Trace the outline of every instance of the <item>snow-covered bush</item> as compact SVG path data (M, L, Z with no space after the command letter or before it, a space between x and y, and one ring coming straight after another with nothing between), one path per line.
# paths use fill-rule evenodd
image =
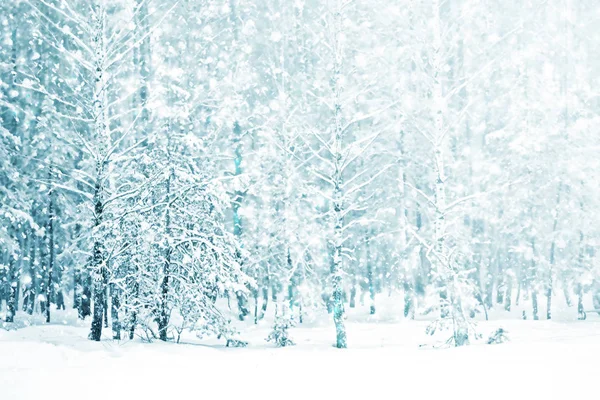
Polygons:
M507 333L503 328L498 328L488 339L487 344L500 344L505 342L509 340Z
M273 342L279 347L283 347L292 346L296 344L289 338L288 329L295 326L294 319L288 316L285 315L281 316L276 316L272 331L269 335L266 340L269 342Z

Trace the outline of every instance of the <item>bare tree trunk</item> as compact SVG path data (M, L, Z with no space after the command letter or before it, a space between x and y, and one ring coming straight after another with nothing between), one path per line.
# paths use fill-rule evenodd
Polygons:
M51 188L49 192L48 215L48 252L49 256L48 265L46 293L46 323L50 323L51 315L51 303L53 292L53 278L55 258L54 253L55 253L54 232L54 217L55 219L54 206L53 189ZM52 174L52 170L49 171L49 181L52 182L53 177Z
M268 305L269 298L268 293L268 286L264 286L262 290L262 296L263 300L261 309L260 318L258 319L263 319L266 313Z
M581 320L585 320L586 318L586 314L584 309L583 300L583 289L581 284L578 284L577 290L578 300L578 319Z
M446 227L444 212L446 205L445 170L444 164L443 143L436 141L434 150L435 192L434 247L437 254L434 258L433 264L435 276L435 286L437 287L440 299L440 312L441 318L449 317L447 285L444 270L446 266L442 265L445 253L445 247L444 238ZM442 77L443 62L442 57L442 39L439 2L435 1L433 7L434 16L432 22L434 39L433 48L433 88L432 93L433 99L434 137L440 140L444 137L444 115L446 104L443 94Z
M171 256L172 250L167 240L166 246L167 246L165 257L165 260L163 268L163 278L161 284L161 300L158 319L159 340L167 341L167 331L169 320L169 308L168 303ZM165 233L167 237L171 236L170 206L167 206L165 217ZM167 199L167 204L170 204L171 192L171 180L174 174L173 169L167 181L166 193Z
M504 307L506 311L510 311L511 309L512 295L513 285L513 281L512 277L508 277L508 282L506 288L506 292L504 298Z
M336 330L336 348L347 348L346 332L344 323L345 315L343 300L342 274L343 220L343 200L342 185L343 181L342 174L342 151L343 139L342 116L342 103L341 99L342 89L341 75L342 59L342 52L340 38L342 31L342 6L341 1L337 0L334 14L333 31L334 40L333 47L334 55L333 80L334 134L332 149L334 164L334 170L332 182L334 186L333 195L333 218L334 222L333 241L333 259L331 275L332 279L332 289L333 317Z
M120 291L114 283L110 283L111 305L111 318L113 335L113 339L117 340L121 340L121 325L119 317L120 299Z
M531 296L532 300L533 318L535 320L539 320L538 309L537 289L535 288L536 280L537 272L536 274L535 253L535 240L531 237L532 254L533 254L531 262L531 268L533 276L530 280L530 283L532 292Z
M17 306L17 285L16 278L17 274L15 270L16 269L15 262L12 256L9 254L8 277L9 289L7 305L7 313L5 318L6 322L14 322L14 318L16 314Z
M104 218L104 208L103 195L108 164L108 159L103 156L108 151L107 142L111 139L108 130L108 114L107 85L108 77L105 69L106 55L106 11L104 3L94 3L92 7L92 18L94 22L94 35L93 42L95 75L93 91L94 119L94 131L96 140L100 142L100 150L96 164L94 194L93 198L94 206L94 218L93 225L94 229L93 246L90 275L93 283L92 293L93 301L93 309L90 339L96 341L100 341L102 332L105 308L106 286L108 276L105 263L104 250L105 245L102 231L98 232Z
M29 250L29 281L25 287L23 299L23 309L27 314L32 315L34 310L35 304L35 277L37 272L36 263L36 259L37 241L35 233L33 231L29 233L30 237Z
M375 287L374 277L373 264L371 257L370 246L370 237L367 237L366 242L366 255L367 271L367 275L369 294L369 311L372 316L376 313L375 296L376 292ZM370 235L370 233L367 234Z
M548 276L547 289L546 293L547 301L547 319L550 320L551 318L552 297L553 291L553 272L555 261L555 255L556 239L555 237L557 228L559 211L560 200L562 187L562 183L559 183L557 194L556 204L555 211L552 234L552 240L550 252L550 261L549 259L550 266Z

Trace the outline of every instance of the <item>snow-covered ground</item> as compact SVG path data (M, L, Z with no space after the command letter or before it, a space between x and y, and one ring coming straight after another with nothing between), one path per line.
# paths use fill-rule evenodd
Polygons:
M109 329L104 330L108 338L98 343L87 340L88 322L78 322L71 311L55 314L55 323L48 325L33 322L32 326L9 331L0 330L0 400L37 399L63 400L74 399L272 399L490 399L597 399L600 370L600 319L597 315L589 316L588 320L523 321L513 317L505 319L499 313L493 322L479 321L478 330L486 337L500 326L509 332L510 342L497 345L487 345L483 341L464 348L435 348L426 344L439 343L440 338L429 338L424 332L428 321L412 321L382 316L368 317L365 310L351 311L347 323L349 349L341 350L331 347L335 334L332 322L323 314L289 331L298 346L287 348L276 348L265 340L270 328L268 321L243 326L241 338L249 342L248 348L225 348L223 342L215 339L200 340L191 335L183 338L181 344L124 340L119 342L108 339Z

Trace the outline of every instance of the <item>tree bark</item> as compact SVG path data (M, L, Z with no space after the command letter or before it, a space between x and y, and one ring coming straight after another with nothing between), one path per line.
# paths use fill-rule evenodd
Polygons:
M53 279L55 258L54 227L54 220L55 216L54 207L54 200L53 189L51 188L49 192L48 213L48 254L49 258L48 263L46 294L46 323L50 323L51 317L51 307L53 291ZM49 179L51 183L53 178L52 174L52 170L49 171Z
M12 256L9 255L10 259L9 260L8 273L9 291L8 296L7 307L6 322L14 323L14 318L16 314L17 304L16 300L17 298L17 287L15 266L15 262Z
M163 276L160 288L161 297L160 298L160 306L158 320L159 339L163 341L167 341L167 333L169 321L169 287L172 249L170 244L171 230L171 217L170 213L171 191L171 181L175 172L172 169L166 183L166 192L167 204L168 204L165 215L165 234L167 238L165 245L165 257L163 267Z
M110 283L111 303L111 319L113 335L113 339L117 340L121 340L121 325L119 317L120 299L120 293L115 283Z

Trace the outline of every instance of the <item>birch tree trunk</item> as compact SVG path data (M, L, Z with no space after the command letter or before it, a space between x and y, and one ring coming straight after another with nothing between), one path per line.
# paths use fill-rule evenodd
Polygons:
M100 231L104 216L104 195L105 175L108 165L108 159L102 159L103 155L108 149L104 142L109 139L108 127L107 92L107 78L105 68L106 45L105 40L106 11L103 3L95 3L93 7L93 16L95 35L93 41L95 75L93 93L94 121L94 134L101 150L96 161L95 180L93 199L94 207L93 232L93 248L90 272L93 283L92 295L93 299L93 316L90 335L91 340L97 341L101 340L106 291L106 283L105 246L103 236Z
M552 233L552 239L550 251L548 276L546 296L547 300L547 312L546 316L549 321L551 318L552 296L553 294L553 278L555 261L556 243L556 232L558 223L558 219L560 202L562 187L562 183L559 183L557 194L556 202L556 206L554 212L554 217Z
M342 187L343 180L342 173L342 160L344 156L342 152L343 140L342 115L342 103L341 99L342 89L341 75L342 61L342 52L340 38L342 31L342 1L337 0L333 23L334 35L333 48L334 52L333 83L334 133L332 147L334 162L334 172L332 176L333 187L333 217L334 221L333 244L333 259L331 271L333 292L332 297L334 322L336 329L336 348L347 348L346 332L344 323L345 313L343 301L342 272L343 227L344 209Z
M440 315L442 319L451 318L452 324L454 346L461 346L469 343L468 328L463 311L458 279L458 274L453 265L448 253L445 238L447 232L446 215L445 217L447 203L446 196L446 186L444 142L448 127L445 123L445 115L447 108L447 101L444 95L442 82L445 62L442 32L441 5L440 0L435 0L433 6L433 19L432 23L433 37L433 58L432 63L433 83L432 92L434 128L433 143L435 181L434 208L434 246L435 254L433 258L433 264L436 282L435 283L439 291L440 303Z
M439 1L435 0L434 5L434 16L432 21L433 37L433 88L432 93L433 99L434 137L434 165L435 183L434 239L434 247L437 254L434 258L433 267L436 275L435 284L439 292L440 302L440 312L441 318L447 318L449 314L447 294L447 282L445 282L444 262L446 253L444 241L446 226L444 212L446 204L446 196L443 146L444 128L444 114L446 107L446 102L443 95L442 76L443 61L442 56L442 39Z
M159 339L163 341L167 341L167 331L169 320L169 307L168 303L170 274L171 266L171 259L172 249L170 244L171 242L171 212L170 208L171 200L171 184L174 174L174 170L171 168L170 174L166 182L166 192L167 206L165 214L165 232L166 238L165 242L166 246L164 263L163 268L163 276L160 288L161 297L160 298L160 302L159 315L157 321L158 323Z

